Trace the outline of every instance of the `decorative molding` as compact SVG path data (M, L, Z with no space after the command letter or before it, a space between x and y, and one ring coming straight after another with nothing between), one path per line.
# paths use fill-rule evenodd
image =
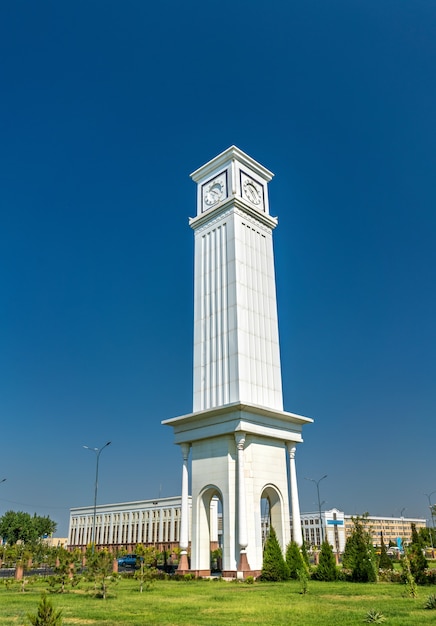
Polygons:
M234 211L238 215L246 219L252 219L254 223L262 225L268 233L278 225L278 219L249 206L249 203L237 196L232 196L225 202L215 209L213 208L196 217L189 219L189 224L192 229L199 232L212 226L218 221L229 215ZM210 218L213 214L213 219Z

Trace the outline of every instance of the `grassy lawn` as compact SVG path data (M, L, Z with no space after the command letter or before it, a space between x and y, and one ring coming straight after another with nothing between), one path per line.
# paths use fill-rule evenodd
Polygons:
M257 583L253 584L203 580L195 581L156 581L151 590L140 594L138 583L133 580L123 579L110 589L110 597L106 600L91 597L89 585L70 590L64 594L51 594L50 598L56 609L63 609L63 625L142 625L204 626L245 624L268 625L302 625L345 626L365 623L366 613L373 608L385 614L387 626L403 626L436 624L436 610L424 610L424 604L430 594L436 593L435 587L419 587L417 599L405 598L403 585L390 583L366 584L309 582L308 593L301 596L299 583L295 581L283 583ZM20 592L18 586L7 589L5 585L0 585L0 626L27 625L26 614L36 612L41 593L49 586L38 580L27 585L24 593Z

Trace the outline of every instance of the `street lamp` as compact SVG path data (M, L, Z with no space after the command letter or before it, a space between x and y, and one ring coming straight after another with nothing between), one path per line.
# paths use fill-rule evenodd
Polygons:
M434 529L434 523L433 506L431 502L431 496L436 493L436 490L428 494L424 494L428 499L430 511L431 519L431 524L430 533L429 531L430 536L432 551L434 547L433 542L433 534L432 530Z
M92 553L94 553L95 547L96 520L97 495L98 489L98 477L99 459L100 455L104 448L105 448L111 444L111 441L110 441L100 448L92 448L88 446L84 445L83 448L90 450L96 454L96 470L95 483L94 500L93 519L92 538L91 536L92 544Z
M400 512L401 521L401 525L402 539L404 545L404 518L403 516L405 509L406 511L406 507L403 507Z
M305 478L305 479L315 483L316 484L317 492L318 503L319 517L321 533L321 546L324 541L324 537L322 520L321 511L321 504L319 487L319 483L328 476L326 475L325 475L318 480L317 480L310 478Z

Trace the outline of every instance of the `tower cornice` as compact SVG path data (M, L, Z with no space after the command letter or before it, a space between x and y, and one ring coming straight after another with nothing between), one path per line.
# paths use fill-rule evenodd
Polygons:
M223 168L233 161L237 161L249 168L268 183L273 178L274 174L237 147L233 145L224 151L204 165L189 175L196 182L200 182L210 176L218 169Z
M230 214L232 210L240 215L244 214L250 218L255 220L272 230L278 225L278 218L259 211L253 208L246 202L237 196L234 196L227 199L215 208L199 215L193 218L189 218L189 224L192 229L196 230L200 228L204 225L210 225L214 219L219 219L226 213Z

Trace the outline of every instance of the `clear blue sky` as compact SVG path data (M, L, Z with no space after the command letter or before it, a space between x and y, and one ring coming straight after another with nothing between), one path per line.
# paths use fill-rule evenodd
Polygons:
M9 509L48 514L59 523L58 536L67 534L69 508L93 503L95 456L81 446L100 446L111 440L100 461L99 503L125 501L180 494L181 456L162 420L192 411L193 237L187 218L195 214L195 186L188 174L234 143L276 174L269 187L272 213L280 218L274 234L285 409L315 418L298 450L297 463L302 511L315 509L316 487L303 479L328 475L320 491L326 507L376 515L427 516L427 494L436 489L435 453L436 381L436 183L436 6L433 0L224 0L217 4L197 0L160 2L92 0L34 1L8 0L0 8L1 95L0 100L0 405L1 425L0 484L0 514Z

